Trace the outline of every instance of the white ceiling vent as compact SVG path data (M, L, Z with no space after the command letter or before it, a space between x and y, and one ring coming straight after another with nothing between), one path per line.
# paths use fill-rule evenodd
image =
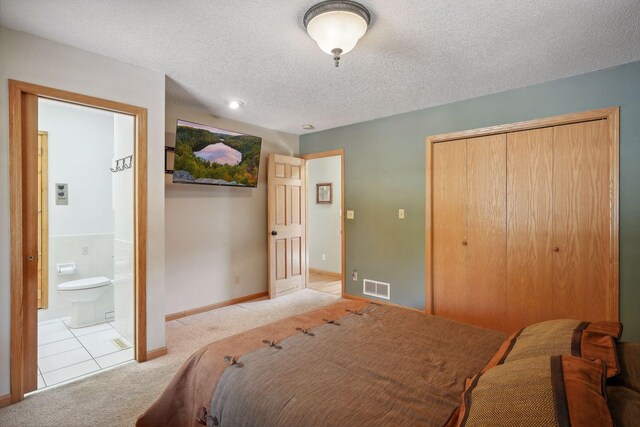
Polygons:
M363 279L363 291L364 295L374 296L380 298L390 300L390 284L367 279Z

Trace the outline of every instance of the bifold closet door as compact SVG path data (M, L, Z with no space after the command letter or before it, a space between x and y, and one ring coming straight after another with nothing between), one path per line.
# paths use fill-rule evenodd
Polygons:
M553 143L554 128L545 128L511 133L507 135L507 284L506 294L508 311L506 319L507 331L511 332L531 324L553 318L553 310L551 302L553 297L553 239L551 228L553 217Z
M433 260L434 314L444 317L494 329L501 329L506 312L505 297L506 251L506 197L505 192L506 170L506 135L495 135L485 137L439 143L433 146Z
M616 319L618 314L610 311L615 305L612 300L615 296L611 291L613 285L610 284L611 254L610 162L611 146L608 120L598 120L589 122L554 127L553 153L554 157L553 176L553 258L554 280L552 303L553 316L558 317L582 319L591 321Z
M464 321L466 310L467 295L466 248L463 244L466 238L467 178L466 139L434 144L433 149L432 197L433 209L432 225L433 239L432 254L433 264L433 308L436 315L452 319Z
M463 244L467 252L467 284L466 307L464 321L476 325L493 329L503 330L506 313L506 194L505 190L506 180L506 134L467 139L467 236Z

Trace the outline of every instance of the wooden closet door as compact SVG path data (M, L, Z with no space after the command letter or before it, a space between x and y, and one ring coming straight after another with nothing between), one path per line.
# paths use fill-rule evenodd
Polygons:
M553 278L552 270L553 254L553 241L551 232L553 192L553 127L510 133L507 137L507 286L506 293L508 314L506 320L508 333L528 325L553 318L552 302Z
M506 134L467 139L467 184L468 188L467 201L468 206L466 250L467 254L467 305L463 321L476 325L501 330L505 330L506 302L505 286L506 282Z
M610 178L609 167L611 146L607 119L589 122L554 127L553 151L554 155L553 182L553 226L554 246L553 250L554 282L552 302L553 316L593 321L617 318L617 313L610 313L612 295L610 282Z
M466 275L466 247L462 245L466 237L467 184L466 139L435 144L433 148L432 216L433 248L433 304L434 314L448 318L464 321L465 317L467 296Z

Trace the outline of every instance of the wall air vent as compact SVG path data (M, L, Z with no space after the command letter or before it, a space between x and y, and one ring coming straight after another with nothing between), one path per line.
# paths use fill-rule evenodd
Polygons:
M363 279L363 294L365 295L372 296L388 300L390 299L390 284L367 279Z

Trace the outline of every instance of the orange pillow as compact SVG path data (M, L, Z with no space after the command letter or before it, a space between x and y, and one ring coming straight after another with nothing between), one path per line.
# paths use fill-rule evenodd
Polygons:
M495 366L526 358L539 356L570 355L590 360L602 360L607 365L607 377L611 378L619 373L619 367L616 344L622 333L622 324L618 322L607 321L595 322L584 322L568 319L562 319L543 322L531 325L516 332L506 339L481 372L485 372Z
M526 358L499 365L468 379L458 414L454 413L446 426L470 427L477 426L510 427L514 425L608 427L613 426L604 391L606 368L605 363L598 361L591 361L577 357L556 355Z

